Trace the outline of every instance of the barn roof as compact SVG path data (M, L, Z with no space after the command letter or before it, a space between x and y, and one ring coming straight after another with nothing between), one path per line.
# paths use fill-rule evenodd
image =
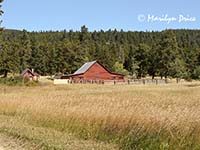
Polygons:
M69 75L67 76L71 76L83 74L96 63L98 63L100 65L107 71L111 74L116 75L120 75L124 76L124 75L116 73L114 73L109 70L103 65L99 62L100 61L94 60L96 61L88 62L83 65L75 72L73 73L75 74Z
M82 74L86 72L89 68L97 62L98 61L91 61L93 62L88 62L86 63L82 66L75 72L74 73L73 75Z

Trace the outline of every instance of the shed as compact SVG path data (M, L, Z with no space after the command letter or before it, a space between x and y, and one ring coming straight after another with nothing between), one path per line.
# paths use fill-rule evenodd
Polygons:
M37 81L39 77L39 75L32 70L32 72L30 69L26 68L21 74L20 76L24 78L27 78L34 81Z

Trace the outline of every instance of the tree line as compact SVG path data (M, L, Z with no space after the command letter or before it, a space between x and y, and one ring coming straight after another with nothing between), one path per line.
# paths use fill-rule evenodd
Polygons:
M170 30L146 32L116 30L98 31L90 32L86 26L82 26L80 31L67 30L59 31L48 31L34 32L11 30L5 30L1 33L0 42L0 74L6 77L9 73L18 74L27 67L32 68L38 73L42 75L69 74L73 73L76 70L84 63L88 61L97 60L99 61L112 71L125 74L135 78L140 78L150 76L153 78L158 76L168 78L168 77L190 79L200 79L200 30Z

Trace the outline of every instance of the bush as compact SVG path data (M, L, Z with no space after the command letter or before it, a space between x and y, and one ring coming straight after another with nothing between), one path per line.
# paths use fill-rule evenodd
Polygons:
M0 78L0 85L15 86L34 86L38 84L38 82L32 81L31 82L28 78L16 77L9 77L7 78Z

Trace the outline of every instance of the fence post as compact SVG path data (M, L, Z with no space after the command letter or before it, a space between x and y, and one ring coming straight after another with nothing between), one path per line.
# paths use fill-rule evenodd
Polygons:
M143 79L143 83L145 86L145 79Z

